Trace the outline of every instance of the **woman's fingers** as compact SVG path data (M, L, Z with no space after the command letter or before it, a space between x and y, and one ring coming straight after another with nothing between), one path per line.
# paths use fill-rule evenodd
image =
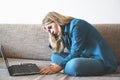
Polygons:
M62 67L56 64L52 63L51 62L50 67L45 67L40 70L40 74L53 74L58 72L62 70Z
M43 68L40 70L40 74L53 74L54 72L54 70L53 72L51 68Z

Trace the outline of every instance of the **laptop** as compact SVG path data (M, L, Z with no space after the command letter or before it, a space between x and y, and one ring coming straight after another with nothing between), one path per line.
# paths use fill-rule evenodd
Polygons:
M1 44L0 48L1 46L0 51L1 55L5 63L7 68L10 75L11 76L20 76L27 75L40 74L40 70L36 64L30 63L26 63L15 65L11 65L10 67L7 59L7 56L5 54L4 48Z

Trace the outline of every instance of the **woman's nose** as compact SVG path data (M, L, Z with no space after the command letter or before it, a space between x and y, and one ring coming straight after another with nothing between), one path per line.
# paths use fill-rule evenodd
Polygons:
M51 33L50 29L49 31L48 29L48 33Z
M52 34L53 34L54 31L51 29L49 29L48 32Z

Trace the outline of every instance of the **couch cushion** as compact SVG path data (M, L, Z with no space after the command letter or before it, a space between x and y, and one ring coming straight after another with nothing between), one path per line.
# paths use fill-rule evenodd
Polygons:
M0 24L0 43L4 46L5 50L6 53L8 57L24 58L42 59L46 60L50 60L51 51L50 50L48 47L48 38L47 33L45 33L42 29L40 24Z
M120 24L95 24L93 25L97 28L96 29L100 30L99 31L107 42L111 48L115 55L119 64L120 64Z

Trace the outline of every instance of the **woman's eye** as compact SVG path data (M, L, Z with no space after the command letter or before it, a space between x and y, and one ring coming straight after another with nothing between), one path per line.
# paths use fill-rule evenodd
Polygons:
M52 27L53 26L48 26L48 29L51 29Z

